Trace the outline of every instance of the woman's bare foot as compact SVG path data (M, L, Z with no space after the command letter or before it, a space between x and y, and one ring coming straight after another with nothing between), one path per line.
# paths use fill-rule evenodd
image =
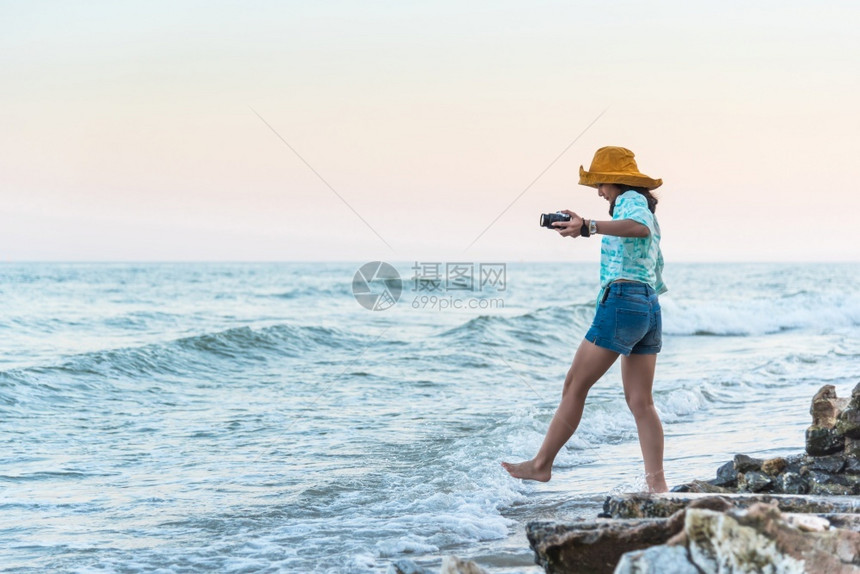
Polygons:
M551 476L551 468L546 468L539 466L534 459L520 463L515 463L501 462L501 464L510 475L516 478L546 482L550 480Z
M668 488L663 471L651 474L646 474L646 481L648 485L648 493L663 493L668 492Z

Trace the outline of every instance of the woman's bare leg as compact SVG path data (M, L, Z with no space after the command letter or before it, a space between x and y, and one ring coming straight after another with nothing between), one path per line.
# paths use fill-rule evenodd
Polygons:
M652 390L657 354L632 354L627 357L622 357L621 368L625 397L636 422L640 445L644 461L647 484L650 492L666 492L668 489L663 470L663 461L664 439L662 425L653 403Z
M539 452L533 459L520 463L501 462L502 466L514 477L545 482L550 479L553 461L560 450L576 430L581 418L586 397L589 390L617 359L618 353L595 345L584 339L578 349L565 379L561 402L552 420Z

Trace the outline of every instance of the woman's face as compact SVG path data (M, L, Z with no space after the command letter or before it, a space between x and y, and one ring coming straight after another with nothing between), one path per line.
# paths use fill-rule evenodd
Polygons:
M597 188L599 196L604 198L611 204L613 204L615 200L621 192L621 188L617 184L612 184L600 183Z

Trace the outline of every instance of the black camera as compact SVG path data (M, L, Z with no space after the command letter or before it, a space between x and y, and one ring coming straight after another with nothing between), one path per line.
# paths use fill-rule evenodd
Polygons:
M559 212L555 212L557 213L543 214L540 215L540 226L545 227L551 229L556 229L552 224L555 222L566 221L570 221L571 217L570 215Z

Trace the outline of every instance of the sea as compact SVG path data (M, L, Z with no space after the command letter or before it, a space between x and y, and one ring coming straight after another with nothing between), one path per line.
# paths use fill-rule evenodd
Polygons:
M539 573L524 533L528 521L595 519L607 494L643 491L645 483L634 421L625 404L617 363L591 390L580 427L560 454L549 483L524 482L508 476L499 463L532 458L560 399L563 378L593 316L599 276L596 263L398 261L330 263L2 263L0 269L0 568L3 572L138 573L384 573L405 559L436 573L448 554L472 560L491 573ZM670 486L715 476L716 468L737 453L766 457L802 452L812 396L822 385L835 385L839 396L848 396L860 379L860 263L668 264L664 276L670 291L661 296L665 342L657 364L653 398L665 429L665 470Z

